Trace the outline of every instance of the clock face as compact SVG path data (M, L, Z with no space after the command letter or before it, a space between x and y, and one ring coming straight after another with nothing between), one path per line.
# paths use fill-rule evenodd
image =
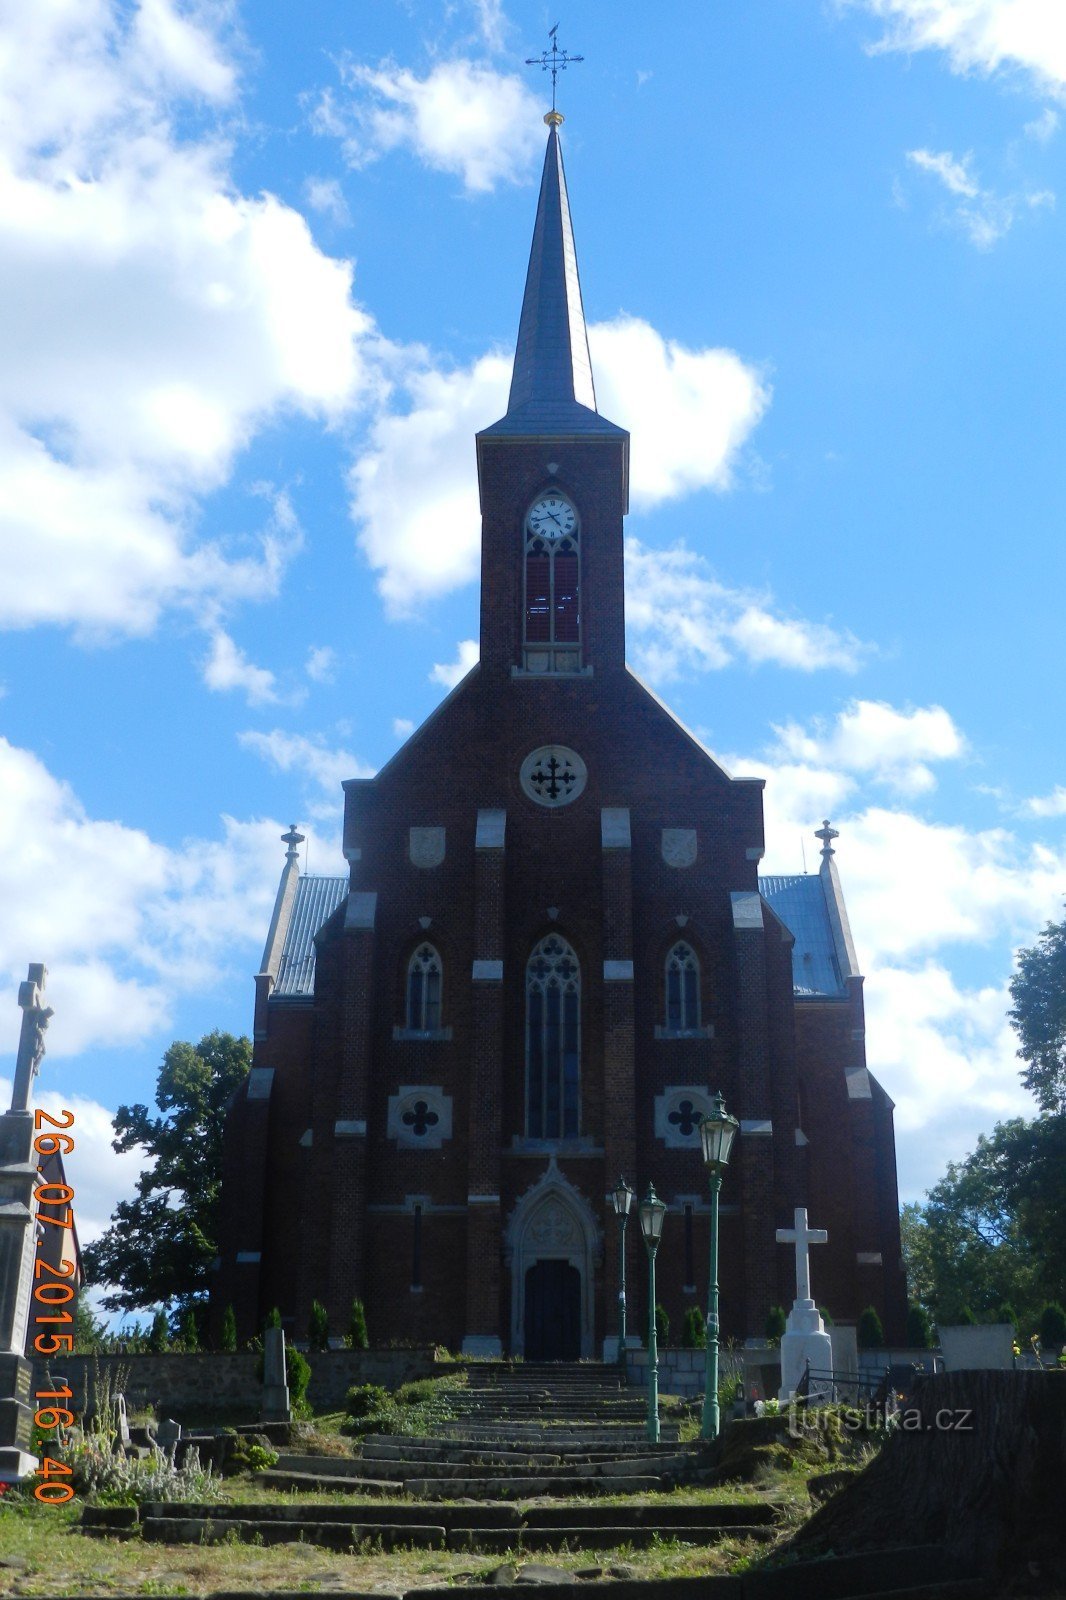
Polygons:
M527 528L531 534L553 541L575 533L577 525L577 515L575 509L565 497L557 493L549 493L539 497L530 509L527 519Z

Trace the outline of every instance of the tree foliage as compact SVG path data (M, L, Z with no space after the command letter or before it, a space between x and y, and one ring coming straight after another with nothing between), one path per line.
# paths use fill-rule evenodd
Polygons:
M134 1199L120 1202L104 1235L84 1252L88 1281L109 1288L101 1303L111 1311L137 1311L159 1303L173 1306L179 1315L207 1294L211 1262L218 1252L223 1126L229 1101L246 1076L251 1064L251 1041L215 1031L195 1045L177 1040L166 1052L157 1078L155 1115L143 1104L119 1107L114 1120L113 1150L121 1154L143 1146L146 1158Z
M365 1310L362 1300L357 1298L353 1301L346 1344L354 1349L369 1349L369 1341Z
M1017 971L1009 983L1013 1005L1008 1015L1019 1037L1018 1055L1027 1063L1021 1078L1045 1113L1066 1113L1066 922L1048 924L1035 945L1020 952Z
M857 1342L860 1349L879 1349L884 1347L885 1341L882 1323L876 1308L869 1306L860 1313L857 1326Z

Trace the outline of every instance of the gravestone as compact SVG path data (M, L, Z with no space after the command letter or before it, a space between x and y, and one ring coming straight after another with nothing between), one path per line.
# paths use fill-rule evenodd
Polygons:
M264 1373L260 1420L264 1422L289 1422L291 1418L290 1400L287 1379L285 1352L285 1338L283 1329L269 1326L264 1332Z
M182 1426L172 1418L166 1418L161 1421L156 1431L156 1442L164 1453L172 1456L178 1442L182 1437Z
M778 1399L785 1403L796 1391L807 1367L824 1374L832 1370L832 1344L810 1290L809 1245L827 1243L828 1237L826 1230L808 1228L806 1208L795 1208L793 1229L777 1229L776 1242L794 1244L796 1257L796 1298L787 1319L785 1332L781 1340L781 1385Z
M1013 1357L1014 1328L1012 1324L937 1326L945 1372L974 1370L1010 1370L1014 1364Z
M120 1448L124 1449L130 1445L131 1439L125 1395L119 1391L114 1398L114 1409L117 1439Z
M27 981L20 985L18 1001L23 1013L11 1108L0 1116L0 1482L15 1482L34 1472L39 1464L30 1451L33 1408L31 1400L32 1368L25 1356L37 1238L35 1195L38 1160L33 1148L34 1121L30 1106L32 1084L45 1051L44 1034L53 1012L42 1003L47 970L40 964L29 964Z

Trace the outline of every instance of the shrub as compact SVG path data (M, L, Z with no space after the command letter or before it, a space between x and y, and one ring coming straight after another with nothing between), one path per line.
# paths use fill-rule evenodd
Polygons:
M931 1321L928 1313L923 1306L912 1302L908 1309L906 1327L906 1337L908 1346L917 1349L929 1349L934 1342Z
M289 1390L290 1406L294 1417L305 1418L311 1415L311 1408L305 1397L311 1376L311 1368L303 1354L286 1342L285 1351L286 1383ZM260 1348L256 1366L256 1375L259 1382L263 1381L265 1368L263 1352Z
M681 1348L692 1349L703 1348L705 1344L705 1327L704 1320L700 1307L695 1305L688 1308L684 1314L681 1337Z
M71 1483L77 1494L101 1504L137 1505L152 1501L204 1502L217 1498L217 1480L208 1468L201 1468L198 1450L191 1448L181 1469L158 1448L150 1459L133 1459L114 1452L100 1438L89 1438L63 1448L62 1457L72 1470Z
M786 1331L787 1321L783 1307L776 1305L771 1307L767 1317L764 1330L766 1339L771 1343L778 1342Z
M655 1321L657 1344L664 1346L668 1344L670 1325L670 1318L664 1307L660 1304L656 1304L655 1311Z
M232 1304L227 1304L222 1321L220 1337L220 1349L225 1352L232 1352L237 1350L237 1327L235 1313Z
M432 1379L423 1379L409 1382L402 1385L395 1392L394 1399L397 1404L403 1406L421 1405L434 1401L437 1397L437 1386Z
M346 1341L349 1348L356 1349L369 1349L369 1342L366 1318L363 1303L360 1299L354 1299L352 1305L348 1333Z
M269 1328L281 1328L282 1324L281 1314L279 1309L276 1305L266 1317L264 1324L264 1329Z
M1040 1316L1039 1325L1040 1340L1043 1347L1058 1347L1066 1345L1066 1312L1058 1302L1051 1302L1045 1306Z
M356 1420L360 1420L387 1409L389 1404L389 1393L380 1385L366 1384L353 1386L348 1390L345 1400L345 1408L348 1416Z
M997 1323L1009 1324L1017 1328L1019 1318L1014 1307L1009 1303L1005 1303L998 1308L995 1319Z
M973 1312L969 1306L963 1306L959 1311L955 1320L957 1325L964 1326L976 1326L977 1320Z
M163 1353L169 1346L169 1327L165 1311L161 1307L154 1314L148 1337L148 1349L153 1353Z
M857 1326L857 1342L860 1349L876 1349L883 1348L885 1343L883 1328L879 1315L874 1307L868 1306L860 1315Z
M312 1301L308 1329L308 1344L311 1351L326 1351L329 1347L329 1323L327 1311L323 1305L317 1299Z
M826 1308L823 1306L818 1308L824 1326L827 1328L834 1326L834 1322L832 1317Z

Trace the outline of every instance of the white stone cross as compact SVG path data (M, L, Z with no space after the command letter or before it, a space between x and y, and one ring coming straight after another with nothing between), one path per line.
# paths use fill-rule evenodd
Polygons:
M777 1229L776 1238L778 1243L794 1244L796 1256L797 1301L811 1301L808 1247L812 1244L823 1244L829 1241L827 1230L807 1228L807 1208L796 1208L794 1212L794 1227L790 1229Z

